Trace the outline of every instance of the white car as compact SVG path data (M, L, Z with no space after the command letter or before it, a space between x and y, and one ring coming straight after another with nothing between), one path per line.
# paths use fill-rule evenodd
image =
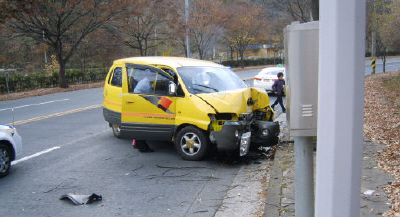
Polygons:
M285 78L285 68L283 67L268 67L270 68L265 68L260 71L254 78L253 85L253 87L263 88L268 91L272 91L272 86L276 80L278 80L277 74L281 71L284 75Z
M9 173L12 161L17 159L21 155L22 149L22 140L20 135L19 135L14 127L7 125L0 125L0 178L5 176Z

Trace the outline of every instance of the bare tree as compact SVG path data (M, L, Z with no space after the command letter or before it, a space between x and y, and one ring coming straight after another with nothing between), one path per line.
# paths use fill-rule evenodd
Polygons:
M398 52L400 51L400 33L399 29L400 25L400 2L396 1L392 2L394 3L389 4L389 7L387 7L385 21L381 27L380 31L380 35L382 38L382 42L389 47L394 50ZM398 84L400 88L400 79Z
M381 36L384 44L385 44L392 49L398 51L400 51L400 28L399 30L400 24L400 3L397 1L387 5L385 12L379 21L379 25L377 25L377 29Z
M39 42L43 42L49 45L55 52L60 67L59 78L59 86L66 89L68 86L65 76L65 70L66 64L74 53L81 42L88 34L95 31L112 17L116 15L124 6L124 0L31 0L27 2L28 12L23 10L14 12L13 18L9 24L15 33L27 36ZM10 1L11 5L14 1Z
M16 16L16 14L22 11L29 14L31 11L30 5L31 1L29 0L0 0L0 23L4 23L8 20L15 16Z
M267 30L266 23L263 17L263 11L258 6L251 3L240 3L242 4L231 5L230 8L229 22L227 22L226 29L227 30L226 37L230 44L238 53L241 59L241 67L244 68L244 54L248 46L249 45L257 40L262 34L266 34Z
M223 25L227 20L227 16L226 11L224 6L220 0L196 0L191 6L190 18L189 22L190 34L195 47L196 47L199 54L200 59L206 59L207 53L211 52L211 45L215 43L223 34Z
M149 49L156 47L166 39L168 35L165 27L169 25L168 21L176 14L176 9L174 1L168 0L157 0L153 1L147 0L132 0L126 9L113 23L113 35L125 43L128 47L138 50L141 56L147 56Z
M286 0L285 2L287 9L288 12L290 13L294 20L302 22L307 22L311 20L310 16L311 14L311 4L310 0Z
M393 23L390 21L394 21L399 14L396 15L396 9L398 6L392 4L390 0L369 0L367 6L367 40L371 46L371 55L374 56L381 57L383 62L383 71L386 72L386 51L389 47L394 49L399 42L393 42L393 40L396 40L398 32L398 26L392 26ZM375 47L376 53L373 53L372 48L372 43Z
M169 28L169 32L170 38L169 43L174 47L178 46L179 47L178 51L175 52L178 53L184 53L186 57L188 56L186 46L186 38L188 30L188 25L186 24L185 9L185 3L183 0L181 1L175 1L175 15L169 21L170 23Z
M101 28L98 30L90 34L86 37L82 41L75 54L71 57L70 64L73 64L75 66L80 66L82 71L87 71L89 67L103 67L107 66L115 59L121 57L122 43L116 41L105 29Z

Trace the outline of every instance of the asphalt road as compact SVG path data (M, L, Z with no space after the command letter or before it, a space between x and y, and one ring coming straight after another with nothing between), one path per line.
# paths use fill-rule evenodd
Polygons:
M183 161L175 151L171 143L151 143L154 153L140 153L132 148L131 140L115 138L102 115L102 88L90 89L0 102L0 123L13 123L12 107L14 110L14 122L23 139L23 158L13 163L12 171L7 177L0 179L0 216L170 216L213 216L219 207L234 178L243 164L229 164L222 155L210 156L202 162ZM80 195L88 195L95 193L103 196L103 200L89 205L76 206L69 202L58 200L61 196L68 193L74 193ZM254 69L236 73L251 87L252 78L260 69ZM400 68L400 58L387 60L387 71L393 70L392 67ZM368 74L369 61L366 61L366 74ZM270 96L271 103L275 101L275 96ZM281 107L276 106L277 116ZM381 62L378 60L377 73Z
M213 216L220 205L225 194L241 165L227 165L222 158L212 157L200 162L191 162L182 160L175 151L170 143L151 143L152 148L157 150L153 153L140 153L132 148L131 141L115 138L102 116L102 109L98 107L89 107L101 103L102 88L79 91L5 102L0 102L1 122L10 118L3 115L10 111L6 108L14 106L16 123L21 120L31 120L16 126L23 139L23 158L13 164L12 171L8 176L0 180L0 213L4 216ZM99 194L103 196L103 201L89 205L75 206L68 202L59 200L60 196L68 193L82 195ZM64 114L64 112L86 107L75 112ZM56 112L61 115L53 116Z
M400 68L400 58L390 58L386 59L385 67L385 71L387 72L395 70ZM383 72L383 61L381 58L377 58L376 61L376 66L375 71L376 73L380 73ZM366 60L365 63L365 75L370 75L372 72L371 66L371 62L370 60Z
M12 108L14 108L14 122L23 139L23 155L20 160L13 162L11 173L0 180L0 216L171 216L213 216L220 206L225 195L237 173L243 164L239 163L233 164L227 161L225 155L213 155L200 162L183 161L175 151L171 143L159 142L149 144L156 151L152 153L141 153L132 148L132 140L115 138L102 115L102 88L96 88L29 98L0 102L0 123L13 123ZM59 200L61 196L70 193L81 195L88 195L95 193L103 196L103 200L89 205L76 206L67 201Z

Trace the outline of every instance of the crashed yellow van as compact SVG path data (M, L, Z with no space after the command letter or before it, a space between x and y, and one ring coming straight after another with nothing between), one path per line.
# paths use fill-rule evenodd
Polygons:
M269 98L265 90L248 87L238 76L227 67L207 61L175 57L134 57L115 60L106 78L104 87L103 114L105 119L109 124L115 136L120 137L124 135L138 140L153 141L173 141L178 153L186 160L202 160L209 150L227 151L237 153L241 156L248 154L250 145L257 147L277 144L279 131L279 124L273 121L274 113L270 106Z

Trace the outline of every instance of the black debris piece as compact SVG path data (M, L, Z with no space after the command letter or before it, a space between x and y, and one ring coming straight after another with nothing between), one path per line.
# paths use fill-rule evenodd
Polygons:
M63 200L68 199L75 204L78 205L90 204L94 202L95 201L100 201L102 200L102 196L94 193L91 195L84 195L68 194L62 195L60 198L60 200Z

